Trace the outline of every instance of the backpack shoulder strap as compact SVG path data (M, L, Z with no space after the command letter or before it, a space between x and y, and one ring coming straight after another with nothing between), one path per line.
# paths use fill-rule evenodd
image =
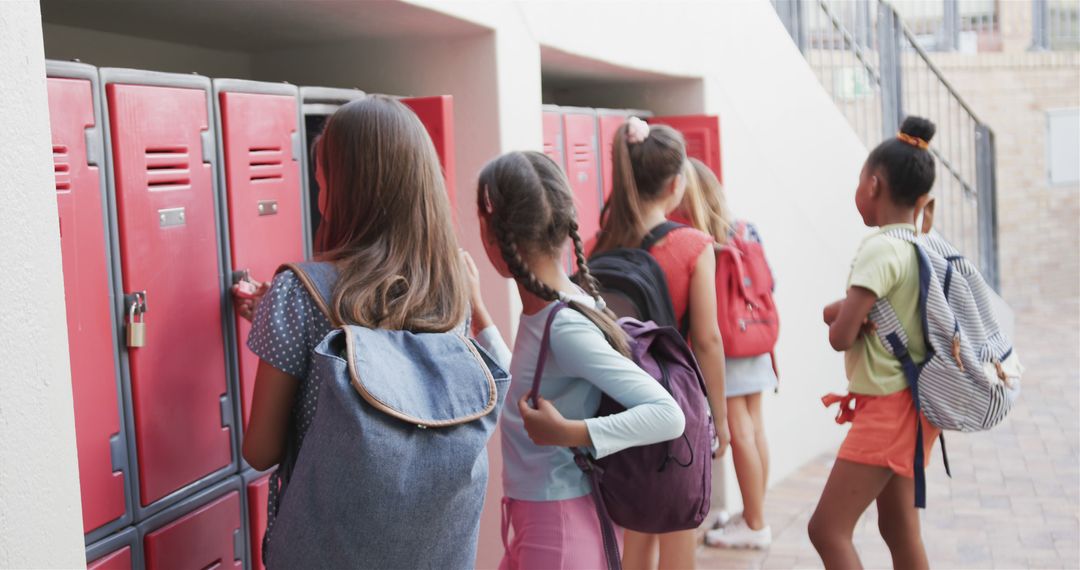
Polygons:
M687 226L670 220L664 222L657 226L647 233L642 242L640 248L648 251L671 232L675 230Z
M300 280L320 311L333 323L333 319L329 307L333 293L333 288L339 275L336 268L331 262L323 262L307 261L309 262L289 263L281 265L275 273L280 273L287 270L292 271Z

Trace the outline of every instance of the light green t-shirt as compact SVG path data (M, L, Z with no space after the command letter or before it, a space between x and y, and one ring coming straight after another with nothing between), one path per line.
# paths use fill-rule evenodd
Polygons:
M857 286L870 290L879 298L887 298L908 337L910 354L915 362L923 362L926 354L925 340L918 308L919 296L919 272L917 255L913 244L883 234L888 231L903 227L914 231L913 224L897 224L882 227L864 239L852 264L848 287ZM845 352L846 371L849 381L849 392L870 395L888 395L906 389L908 385L899 360L888 352L876 334L860 334L854 345Z

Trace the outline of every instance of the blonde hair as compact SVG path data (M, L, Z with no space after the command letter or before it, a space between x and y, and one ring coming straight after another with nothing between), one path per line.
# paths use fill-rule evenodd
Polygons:
M315 238L320 260L335 262L340 272L329 307L334 323L350 323L367 327L424 332L447 332L464 321L468 304L467 282L459 260L458 247L442 173L433 144L418 117L400 102L386 96L370 96L344 105L330 117L316 144L316 159L325 179L326 211Z
M702 161L690 157L683 170L687 180L686 190L681 208L693 227L711 235L718 244L727 244L729 234L734 222L727 206L722 186L715 174Z

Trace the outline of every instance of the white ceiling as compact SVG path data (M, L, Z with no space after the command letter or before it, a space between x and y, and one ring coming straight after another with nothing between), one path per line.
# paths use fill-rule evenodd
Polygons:
M44 22L224 50L257 52L302 45L325 44L364 38L396 37L448 37L468 35L484 31L482 27L440 13L393 0L41 0L42 16Z

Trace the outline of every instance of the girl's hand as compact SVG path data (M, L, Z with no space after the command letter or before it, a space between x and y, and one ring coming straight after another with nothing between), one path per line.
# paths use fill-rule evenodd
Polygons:
M474 261L469 253L461 248L460 255L470 287L470 302L472 311L471 326L474 335L491 325L492 321L484 303L481 292L479 272Z
M719 418L714 418L714 428L719 442L719 446L713 454L714 458L724 456L730 444L731 437L726 417L721 417Z
M580 420L576 421L566 420L550 402L541 397L537 396L537 409L530 407L527 393L518 403L519 411L523 419L525 430L534 444L544 446L560 446L564 447L587 446L592 445L585 422Z
M271 286L271 282L256 282L244 280L239 282L232 286L231 291L236 312L239 316L248 321L252 321L255 312L259 303Z

